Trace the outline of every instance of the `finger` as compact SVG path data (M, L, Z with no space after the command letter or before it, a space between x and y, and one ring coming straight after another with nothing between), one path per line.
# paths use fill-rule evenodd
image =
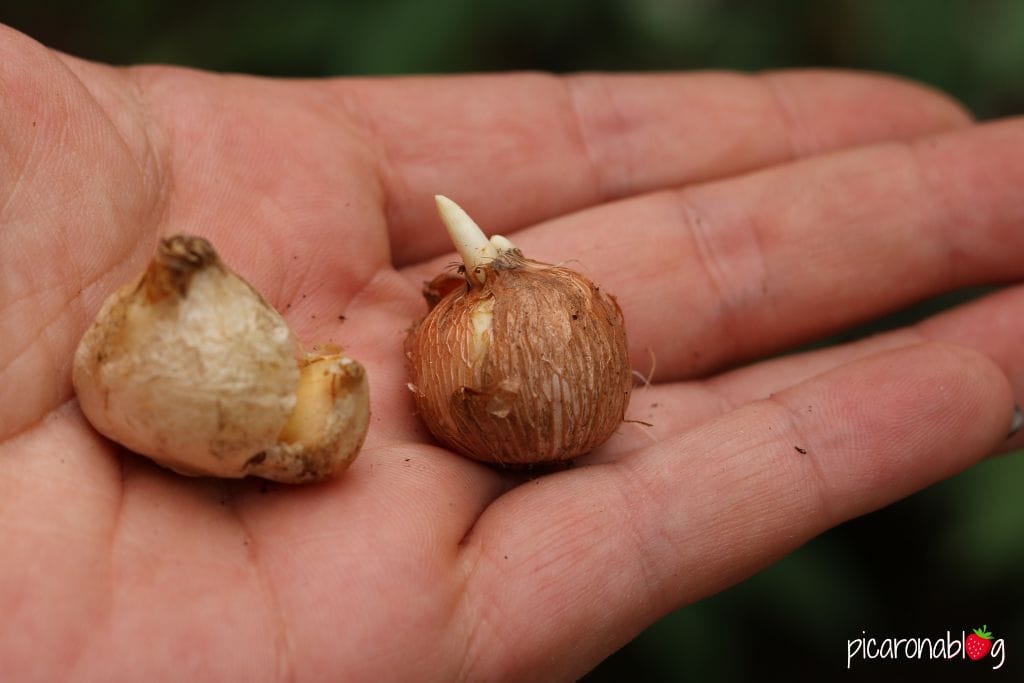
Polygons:
M984 357L954 346L922 345L865 358L759 402L753 403L622 461L546 477L503 496L484 513L466 544L467 606L478 605L467 660L471 678L489 678L499 671L516 679L543 673L566 678L578 675L664 613L741 580L831 526L884 505L965 468L992 450L1006 435L1013 403L1004 375ZM508 653L532 653L514 658Z
M380 157L395 264L400 266L451 250L443 230L439 229L430 199L437 192L454 197L490 231L503 232L617 197L726 176L845 146L909 137L966 124L964 111L946 97L920 86L882 76L842 72L798 71L751 76L723 73L672 75L586 75L558 78L542 75L479 76L438 79L339 81L335 91L358 125L372 132Z
M878 145L806 160L742 177L618 202L541 225L517 236L516 242L529 256L553 262L572 257L579 268L616 296L625 314L634 368L648 369L652 351L657 361L656 381L691 377L812 339L960 286L1010 281L1024 274L1024 208L1018 189L1024 185L1024 119L987 124L906 144Z
M161 202L151 158L147 156L145 136L137 129L117 129L91 94L51 52L17 32L0 26L0 148L0 363L0 440L22 429L65 400L70 393L69 363L88 311L95 311L104 297L138 268L153 242L138 236L139 226L153 224Z
M702 380L653 384L634 391L627 414L628 420L605 445L578 462L584 464L611 461L631 451L644 447L727 413L746 403L764 398L851 362L879 353L928 341L954 344L970 348L984 355L997 364L1009 380L1019 404L1024 394L1024 354L1019 343L1024 336L1024 287L1018 286L997 292L929 317L914 324L849 342L766 360ZM1024 433L1004 443L1001 450L1012 450L1024 443Z
M948 343L970 348L986 356L997 365L1008 379L1018 401L1024 393L1024 354L1019 341L1024 337L1024 317L1019 314L1024 308L1024 287L1019 286L992 294L925 319L913 325L869 337L855 342L791 356L786 356L742 368L704 382L707 389L722 404L734 406L769 395L791 385L855 360L880 352L926 341ZM1013 448L1018 440L1004 444L1002 448Z

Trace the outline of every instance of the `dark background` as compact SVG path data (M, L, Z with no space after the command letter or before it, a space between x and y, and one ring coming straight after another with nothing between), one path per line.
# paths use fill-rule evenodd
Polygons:
M299 0L242 3L216 0L99 0L92 3L0 0L0 20L66 52L112 63L160 62L271 75L350 75L526 69L573 70L757 69L800 66L830 66L879 70L927 82L960 98L980 119L1024 113L1024 0L850 0L837 2L704 0ZM890 507L833 530L747 582L663 619L591 673L588 681L645 680L1021 680L1024 665L1024 459L1019 456L998 458ZM940 637L984 624L1005 641L1007 665L995 672L984 663L859 661L846 671L847 639L862 636ZM954 300L946 297L853 333L899 324Z

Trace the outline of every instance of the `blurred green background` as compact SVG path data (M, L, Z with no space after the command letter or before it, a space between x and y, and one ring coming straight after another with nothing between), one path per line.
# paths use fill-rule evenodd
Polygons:
M348 75L526 69L571 70L757 69L802 66L830 66L879 70L921 80L954 94L982 119L1024 113L1024 0L850 0L833 2L709 0L391 0L255 2L216 0L99 0L92 2L2 2L0 20L68 53L114 63L161 62L270 75ZM594 682L622 680L962 680L985 676L1024 681L1024 460L1019 455L994 460L888 508L835 529L740 586L670 615L610 658L586 678ZM1006 641L1007 665L994 672L970 662L857 662L846 672L847 639L861 636L939 636L984 624ZM934 302L881 323L895 325L935 307Z

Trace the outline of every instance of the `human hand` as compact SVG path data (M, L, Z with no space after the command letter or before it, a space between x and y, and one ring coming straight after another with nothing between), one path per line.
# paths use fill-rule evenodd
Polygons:
M0 613L0 670L46 679L567 679L580 675L661 615L741 580L831 526L896 500L969 466L1001 446L1010 424L1014 389L1024 385L1024 289L1016 286L904 329L845 345L779 357L776 353L939 292L975 283L1014 283L1023 277L1024 124L1016 120L974 127L954 104L917 86L864 75L813 72L556 78L536 75L435 79L276 81L157 67L114 69L55 54L9 29L0 30L0 284ZM373 417L364 450L347 474L324 484L302 487L184 478L125 452L90 429L74 401L68 373L75 345L105 296L143 268L161 234L200 233L285 316L303 342L340 342L370 373ZM522 482L436 447L412 411L401 353L402 332L424 311L419 285L453 260L430 199L437 192L456 198L488 231L509 234L532 259L570 261L621 301L635 367L644 372L657 359L652 386L635 390L628 417L654 426L624 425L609 443L571 469Z

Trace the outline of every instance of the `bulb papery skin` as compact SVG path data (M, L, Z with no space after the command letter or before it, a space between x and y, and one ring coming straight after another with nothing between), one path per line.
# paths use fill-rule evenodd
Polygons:
M487 268L483 282L468 281L462 287L439 287L440 279L427 288L425 295L447 290L425 317L409 331L405 347L416 408L433 435L443 444L472 459L512 466L570 460L604 443L623 421L632 386L623 316L616 300L574 270L525 259L517 249L500 254Z
M282 435L297 412L312 412L298 403L311 403L304 368L321 357L303 359L298 344L282 317L246 282L227 268L205 239L179 235L162 241L154 260L142 275L110 296L76 349L72 377L82 412L101 434L182 474L198 476L241 477L251 474L288 482L322 479L344 468L355 453L318 453L305 468L293 465L273 468L275 455L282 449ZM363 412L368 416L365 372L353 361L358 369ZM333 387L329 384L319 390L335 403ZM323 358L338 366L343 356L331 353ZM355 450L360 446L366 425L352 421L360 429ZM362 414L347 407L340 412L361 418ZM329 417L333 412L311 411Z

